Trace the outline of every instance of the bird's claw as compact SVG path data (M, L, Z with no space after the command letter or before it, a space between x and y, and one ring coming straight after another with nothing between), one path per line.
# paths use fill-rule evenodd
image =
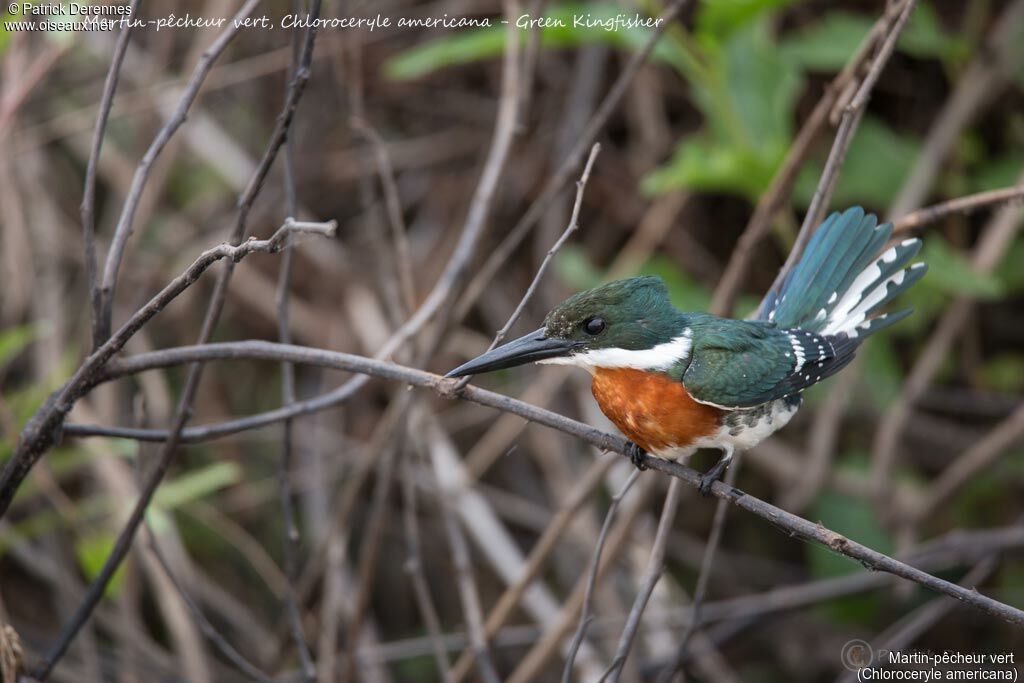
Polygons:
M727 457L722 458L706 472L701 477L698 485L698 489L701 494L705 496L710 496L713 484L720 479L728 467L732 457Z
M644 462L645 453L644 449L631 441L627 441L626 449L626 453L630 460L630 461L638 470L643 471L649 469Z

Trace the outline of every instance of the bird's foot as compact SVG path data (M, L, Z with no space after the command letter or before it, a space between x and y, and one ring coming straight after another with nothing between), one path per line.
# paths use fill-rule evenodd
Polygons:
M701 476L698 488L699 492L704 496L709 496L714 483L720 479L728 467L731 458L727 457L723 457L713 466Z
M631 462L638 470L643 471L649 469L644 462L644 458L646 455L646 451L632 441L627 441L626 448L626 454L629 458Z

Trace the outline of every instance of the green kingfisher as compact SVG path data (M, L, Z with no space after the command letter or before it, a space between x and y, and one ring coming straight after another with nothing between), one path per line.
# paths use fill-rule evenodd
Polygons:
M783 278L780 286L767 294L750 320L740 320L675 309L661 278L645 276L611 282L571 296L548 313L542 328L486 353L450 371L446 377L466 376L534 362L580 366L592 375L592 392L603 413L629 438L628 455L642 469L643 453L669 459L686 459L699 448L721 449L722 458L701 477L700 490L706 495L727 468L735 451L751 448L789 422L801 404L803 391L847 366L863 339L911 314L910 308L879 316L878 311L925 274L925 263L908 264L921 249L920 239L906 239L887 247L894 228L857 207L829 216L811 238L801 259Z

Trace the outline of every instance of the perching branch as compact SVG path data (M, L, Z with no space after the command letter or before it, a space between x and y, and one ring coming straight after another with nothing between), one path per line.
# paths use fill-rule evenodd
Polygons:
M598 448L626 455L626 440L558 414L470 384L455 396L450 393L456 382L431 373L361 356L312 348L259 341L245 341L181 347L132 356L105 371L100 381L105 381L152 369L174 367L182 364L218 360L262 360L317 365L431 389L443 396L466 400L513 414L579 438ZM823 526L811 522L725 484L717 481L712 489L713 495L768 521L787 534L820 544L871 569L886 572L919 584L933 591L948 595L1011 624L1024 627L1024 611L931 575L896 559L871 549ZM644 460L646 467L671 475L696 489L702 476L695 469L647 455Z

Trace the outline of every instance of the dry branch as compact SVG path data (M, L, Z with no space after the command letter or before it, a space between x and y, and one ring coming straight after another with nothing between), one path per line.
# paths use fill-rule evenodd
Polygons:
M507 396L469 385L455 396L450 393L456 382L431 373L361 356L306 347L285 345L260 340L181 347L132 356L109 368L101 379L105 381L155 368L166 368L188 363L216 360L262 360L308 364L332 368L431 389L443 396L459 398L514 414L579 438L599 448L626 455L626 441L623 437L607 433L553 412L535 407ZM890 573L952 597L1014 625L1024 626L1024 611L936 577L867 547L831 530L785 511L733 487L717 482L711 491L716 497L729 500L734 505L768 521L790 535L821 544L872 569ZM700 480L700 473L680 464L648 456L643 461L647 467L670 475L696 488Z
M217 59L241 28L241 22L259 5L259 0L248 0L238 11L210 47L205 50L192 75L173 114L157 134L139 164L132 181L131 189L126 199L113 236L100 287L99 323L96 327L97 346L109 336L112 324L113 304L118 275L125 247L133 231L135 213L148 179L151 167L178 128L185 122L188 111L195 100L204 81Z
M978 210L1012 202L1019 202L1024 196L1024 185L982 192L957 198L915 211L904 216L893 222L894 232L900 232L915 229L938 221L952 214L961 213L968 214Z

